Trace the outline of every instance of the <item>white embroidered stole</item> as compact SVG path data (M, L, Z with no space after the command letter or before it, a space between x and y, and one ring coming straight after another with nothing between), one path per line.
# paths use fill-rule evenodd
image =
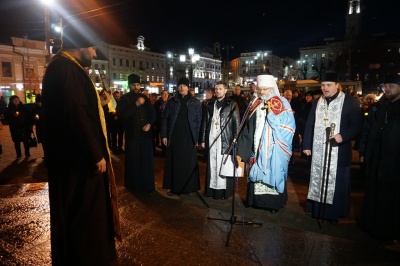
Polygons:
M325 196L325 190L327 189L326 203L332 204L334 195L336 178L338 155L338 147L333 145L332 150L329 171L329 177L328 174L328 163L326 163L326 168L324 174L324 160L326 145L326 128L331 126L333 122L335 125L335 130L334 134L340 133L341 116L345 95L343 92L339 92L338 96L327 105L327 103L324 97L320 97L317 104L315 119L312 158L310 181L309 189L307 198L314 201L320 202L324 202Z

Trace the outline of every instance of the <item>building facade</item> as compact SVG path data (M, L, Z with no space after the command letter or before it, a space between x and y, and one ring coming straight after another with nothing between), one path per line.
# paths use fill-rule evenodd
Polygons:
M46 62L45 58L46 52L44 48L44 42L31 40L23 38L17 38L11 37L11 45L0 45L0 96L4 96L7 103L10 96L17 95L23 103L34 103L36 95L41 93L41 86Z

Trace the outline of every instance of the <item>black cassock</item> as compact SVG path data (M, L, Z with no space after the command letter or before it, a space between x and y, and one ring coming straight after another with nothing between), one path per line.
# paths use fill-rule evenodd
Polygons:
M169 141L172 145L168 145L167 149L164 172L163 188L169 188L172 194L185 194L195 192L200 189L200 185L196 146L194 145L188 119L188 112L187 103L188 97L184 97L181 101L180 108L178 112L174 128Z
M108 155L105 137L103 133L99 113L96 91L91 80L84 70L66 58L56 55L47 68L43 82L43 117L45 162L48 169L48 178L50 205L50 217L52 260L52 265L109 265L116 255L115 249L108 177L106 173L100 173L96 171L96 163L103 158L108 159Z
M151 129L146 132L141 129L147 124L153 125L156 119L155 115L155 111L148 100L146 99L144 105L137 107L132 104L133 112L124 119L125 131L125 163L124 184L126 188L134 192L153 192L155 189L154 164L153 154L152 135Z

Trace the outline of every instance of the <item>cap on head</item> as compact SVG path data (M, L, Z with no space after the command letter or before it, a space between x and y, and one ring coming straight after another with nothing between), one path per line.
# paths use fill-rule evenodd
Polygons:
M313 97L313 92L311 91L307 91L305 94L305 96L309 96Z
M400 85L400 75L398 74L390 74L386 76L385 81L384 83L387 84L387 83L391 83Z
M321 82L333 82L338 83L339 79L338 73L334 72L324 72L321 79Z
M187 78L183 77L184 78L179 79L177 87L178 85L178 88L180 84L181 85L182 84L187 86L188 88L189 86L189 80Z
M62 43L62 49L70 49L85 48L89 47L96 46L97 39L93 31L83 24L81 23L71 23L63 28Z
M134 83L139 83L140 85L140 78L139 76L135 74L132 74L128 76L128 86Z

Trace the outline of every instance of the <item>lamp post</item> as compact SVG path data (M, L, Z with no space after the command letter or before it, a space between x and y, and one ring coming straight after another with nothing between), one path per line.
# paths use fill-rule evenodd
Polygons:
M250 73L251 65L253 62L253 60L248 60L247 62L246 60L246 64L249 66L247 66L247 70L248 80L250 80L250 76L251 72Z
M194 88L196 86L193 86L193 65L196 64L197 60L198 62L200 58L200 55L194 53L194 49L193 48L189 48L188 51L190 58L190 84L191 88Z
M49 63L50 59L50 32L49 13L49 7L52 3L54 1L50 0L41 0L41 1L44 6L44 10L45 34L45 40L46 58L46 65Z
M266 69L266 64L264 64L264 58L267 58L268 54L268 52L258 52L254 59L256 60L261 57L262 73L266 73L267 72Z
M172 63L173 61L174 56L173 55L171 52L167 52L167 59L169 63L167 69L166 73L167 77L165 77L169 79L167 81L168 87L167 85L168 91L170 91L170 87L171 79L173 82L174 78L174 75L173 70L174 72L174 67Z

